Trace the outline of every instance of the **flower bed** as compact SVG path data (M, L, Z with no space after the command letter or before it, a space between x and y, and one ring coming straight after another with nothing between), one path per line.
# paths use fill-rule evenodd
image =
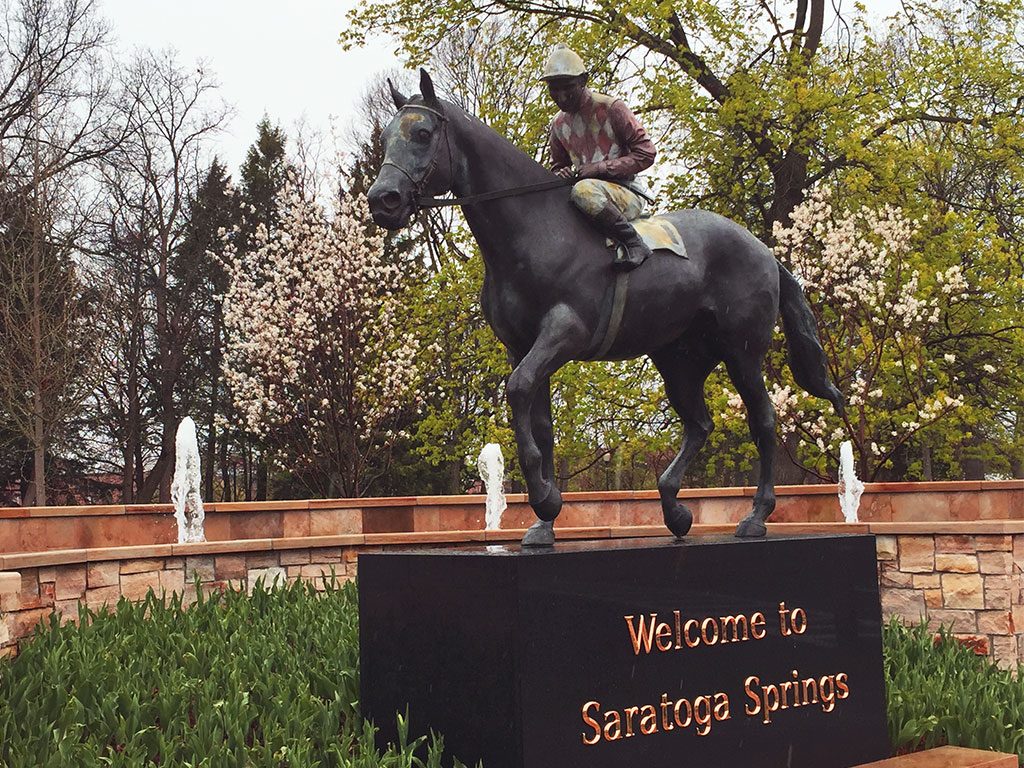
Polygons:
M115 614L83 608L78 623L62 625L55 615L42 624L17 658L0 662L0 764L9 768L172 765L179 766L331 766L339 768L409 768L416 743L401 743L380 754L373 745L373 728L358 716L358 616L355 587L329 579L318 585L300 581L281 589L266 590L258 583L250 595L238 588L198 595L196 603L184 611L179 595L165 602L150 593L141 604L121 599ZM442 748L440 738L429 746L428 768L440 768Z
M1024 664L1013 670L1003 669L976 654L944 630L937 635L926 625L907 626L894 619L885 627L884 646L890 739L897 751L914 751L947 744L1015 754L1024 763Z

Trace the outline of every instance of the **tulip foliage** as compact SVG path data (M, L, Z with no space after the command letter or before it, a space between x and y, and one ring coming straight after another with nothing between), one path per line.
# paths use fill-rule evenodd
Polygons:
M408 721L400 714L400 742L381 753L374 745L374 728L358 715L358 614L355 584L340 585L331 577L317 585L305 581L271 589L257 581L249 594L242 588L199 595L197 603L185 609L178 594L165 599L151 593L138 605L122 599L114 612L81 609L78 622L62 626L56 615L42 623L14 661L0 661L0 764L12 768L65 768L69 766L205 766L223 768L250 766L346 768L406 768L422 764L412 754L425 740L408 739ZM443 745L438 737L425 746L427 768L440 768Z

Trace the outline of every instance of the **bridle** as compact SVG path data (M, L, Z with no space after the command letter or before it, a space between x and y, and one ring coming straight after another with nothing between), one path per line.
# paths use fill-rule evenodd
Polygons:
M436 169L438 164L441 141L437 140L435 144L431 158L423 174L419 180L415 179L409 171L400 165L389 160L384 160L382 166L390 166L395 168L408 178L413 185L415 200L420 207L426 207L419 204L421 200L434 198L425 198L423 194L424 188ZM399 108L399 113L407 109L421 110L436 115L440 121L449 160L449 180L452 176L453 163L448 131L448 117L439 110L420 104L406 104Z
M438 166L441 141L437 141L429 163L420 179L416 180L407 169L398 164L388 160L382 161L382 167L388 165L395 168L412 182L414 190L414 201L418 209L466 205L501 198L533 193L573 185L578 179L560 177L547 181L500 190L491 191L463 197L445 198L424 195L424 188ZM440 119L449 161L449 180L452 179L454 167L448 129L448 118L442 111L420 104L406 104L399 108L399 112L406 109L415 109L432 113Z

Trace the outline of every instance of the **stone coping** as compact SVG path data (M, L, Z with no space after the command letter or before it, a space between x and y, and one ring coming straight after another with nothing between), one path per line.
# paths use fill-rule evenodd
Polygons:
M904 755L855 767L857 768L1018 768L1018 757L1014 755L959 747L945 746L940 748Z
M166 557L350 546L393 546L423 544L452 544L520 541L526 529L509 529L493 531L475 530L424 532L376 533L250 539L188 543L57 550L0 555L0 571L23 568L106 561ZM768 523L769 533L777 535L804 534L946 535L997 535L1024 534L1024 520L1018 521L981 521L950 523ZM568 527L556 529L560 540L612 538L661 537L670 535L662 525L644 526ZM694 524L690 535L726 535L734 532L735 524Z
M206 512L217 513L354 508L363 509L452 505L483 505L485 496L477 494L430 496L380 497L230 502L212 502L203 505ZM26 518L147 514L174 512L171 504L133 504L129 505L97 505L0 508L0 518ZM929 492L959 492L963 493L1005 490L1024 491L1024 479L1000 481L886 482L865 484L864 494L924 493ZM656 501L660 498L656 490L629 490L622 491L568 492L562 495L565 502L619 501L641 500ZM714 488L690 488L681 490L678 495L680 499L753 497L756 491L755 486ZM836 495L838 487L834 484L776 486L776 496ZM506 494L509 504L527 502L526 494Z

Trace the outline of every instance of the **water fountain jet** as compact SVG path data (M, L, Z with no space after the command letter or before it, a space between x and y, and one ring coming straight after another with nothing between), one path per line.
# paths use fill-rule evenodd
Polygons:
M199 452L195 424L191 418L186 416L181 422L176 434L176 445L175 468L171 489L171 495L178 527L178 543L200 542L205 541L204 524L204 511L200 491L201 476Z

